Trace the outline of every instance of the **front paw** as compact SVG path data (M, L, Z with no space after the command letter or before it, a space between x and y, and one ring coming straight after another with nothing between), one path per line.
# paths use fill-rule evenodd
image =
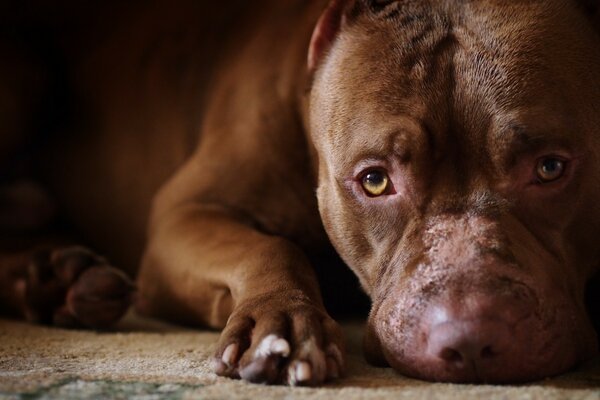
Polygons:
M242 303L234 310L221 336L214 360L214 370L218 375L242 379L256 383L314 386L339 377L344 371L344 345L341 330L337 323L329 317L321 306L314 303L301 293L292 295L276 293L262 296Z

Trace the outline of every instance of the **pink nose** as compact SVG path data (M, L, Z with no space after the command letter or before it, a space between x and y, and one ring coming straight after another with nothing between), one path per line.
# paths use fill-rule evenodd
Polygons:
M523 299L495 297L482 295L472 295L465 297L432 304L422 316L420 326L421 347L417 361L424 376L438 380L456 382L497 382L527 379L528 372L523 369L522 361L529 359L528 346L531 338L523 324L533 313L533 304Z
M530 381L559 374L574 366L577 361L585 360L594 355L596 350L596 338L593 334L586 336L585 326L570 309L555 306L547 300L543 303L536 293L523 284L493 281L479 290L463 288L456 290L449 289L424 301L415 303L417 307L401 307L408 297L400 297L400 302L384 303L372 313L365 337L365 350L369 360L379 365L388 364L402 374L412 377L432 381L462 383L513 383ZM551 311L542 309L542 304Z
M484 319L475 321L451 321L440 323L431 327L428 338L427 351L428 355L439 360L454 370L461 371L461 375L473 375L486 370L486 365L502 359L510 346L511 332L507 323L503 321L491 319Z

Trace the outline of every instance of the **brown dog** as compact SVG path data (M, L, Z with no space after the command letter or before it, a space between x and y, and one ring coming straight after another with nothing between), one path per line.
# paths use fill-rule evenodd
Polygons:
M257 382L315 385L340 376L344 367L344 348L339 328L325 311L310 256L332 244L372 298L365 350L370 361L389 365L410 376L450 382L506 382L530 380L560 373L596 353L598 343L584 305L585 286L599 269L600 201L600 40L584 5L574 0L462 1L402 0L236 1L220 6L183 1L175 8L172 4L53 8L54 14L16 16L10 22L14 33L34 22L48 30L55 56L54 63L36 62L38 53L15 45L12 36L4 41L11 63L5 63L5 94L20 101L4 123L13 132L27 131L31 96L10 95L43 92L43 86L70 88L71 103L56 134L36 153L37 177L50 191L73 228L132 272L145 246L138 282L139 308L147 314L224 330L214 359L216 373ZM78 242L65 235L26 236L15 245L14 234L7 235L2 272L4 306L33 320L96 327L114 322L128 306L130 284L100 257L70 245ZM3 220L37 227L46 221L51 205L37 188L14 186L5 190ZM23 134L2 135L1 154L13 154ZM143 239L149 215L148 240ZM31 251L42 244L50 250Z

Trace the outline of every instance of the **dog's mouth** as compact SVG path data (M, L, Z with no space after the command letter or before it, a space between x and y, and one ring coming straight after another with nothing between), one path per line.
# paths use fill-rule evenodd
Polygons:
M463 277L463 283L458 287L453 279L443 283L445 288L432 296L404 292L397 296L390 296L377 302L370 318L365 341L365 350L370 361L380 364L384 362L404 375L431 381L462 383L517 383L535 380L560 374L595 354L597 350L597 339L584 311L566 299L548 297L541 291L531 289L528 285L503 277L481 283L476 279L470 282Z

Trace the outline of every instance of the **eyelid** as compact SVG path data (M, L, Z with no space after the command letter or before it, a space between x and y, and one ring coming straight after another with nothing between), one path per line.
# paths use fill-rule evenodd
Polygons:
M386 175L388 179L390 179L388 170L386 169L387 168L374 166L375 167L368 167L360 172L356 175L355 179L359 181L361 181L369 174L375 172L380 172Z
M382 170L388 172L390 171L390 166L388 161L384 159L376 158L366 158L357 163L355 166L353 174L354 180L361 176L365 173L372 170Z
M573 158L555 153L551 153L549 154L545 154L536 158L536 163L538 163L544 160L549 159L557 159L564 162L569 162L569 160Z

